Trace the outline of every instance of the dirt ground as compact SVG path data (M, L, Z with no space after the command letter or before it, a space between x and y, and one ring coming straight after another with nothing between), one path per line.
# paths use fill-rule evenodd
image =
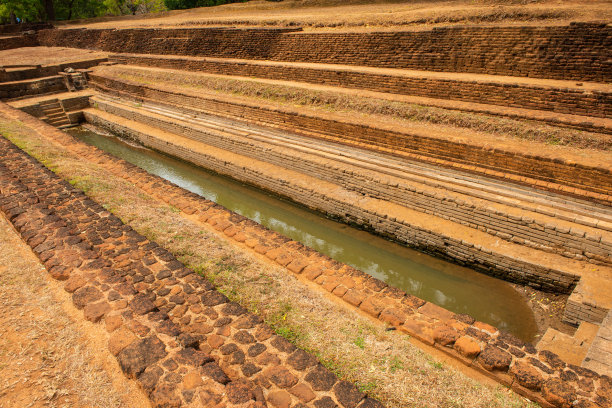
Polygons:
M114 358L106 348L107 335L102 325L96 325L83 321L82 313L74 308L68 295L57 282L53 281L30 249L20 238L0 212L0 408L31 407L149 407L148 399L137 389L135 384L125 378Z
M185 10L180 10L148 15L126 16L118 18L102 18L72 22L64 27L69 28L86 25L90 28L121 28L151 26L185 26L214 25L303 27L307 29L379 30L388 27L394 29L426 29L430 27L463 24L501 25L516 24L526 25L557 24L566 24L573 21L610 21L612 14L611 2L604 0L573 0L568 1L554 0L454 0L450 1L432 0L409 1L393 0L366 1L362 0L289 0L278 2L255 0L250 2Z
M538 328L538 339L545 333L548 328L552 328L564 333L571 335L575 332L576 328L562 321L565 305L567 302L568 295L549 293L539 291L527 286L512 284L520 295L524 297L528 305L532 309Z
M64 63L68 62L106 57L107 53L83 49L59 47L26 47L0 51L0 66L5 65L47 65Z

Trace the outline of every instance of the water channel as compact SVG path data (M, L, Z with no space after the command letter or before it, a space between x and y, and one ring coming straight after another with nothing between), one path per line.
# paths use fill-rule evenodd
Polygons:
M537 331L533 313L524 300L509 283L416 251L361 230L326 218L320 214L266 192L163 154L142 147L129 144L116 137L98 133L88 128L74 128L68 131L75 137L204 197L331 257L341 262L348 264L407 292L457 313L466 313L477 319L510 332L527 341L533 341Z

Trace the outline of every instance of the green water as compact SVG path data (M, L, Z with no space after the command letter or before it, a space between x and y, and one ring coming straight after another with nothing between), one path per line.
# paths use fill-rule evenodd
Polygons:
M407 292L457 313L466 313L477 319L510 332L527 341L533 341L537 329L533 314L521 296L508 283L413 250L360 230L326 218L301 206L242 183L148 149L126 143L118 138L99 134L82 127L68 131L75 137L204 197L331 257L341 262L348 264Z

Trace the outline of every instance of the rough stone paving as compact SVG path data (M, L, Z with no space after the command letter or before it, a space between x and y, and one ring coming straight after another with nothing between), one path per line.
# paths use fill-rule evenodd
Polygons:
M164 249L142 236L5 139L0 137L0 208L41 260L54 278L65 282L65 290L71 293L74 304L82 310L86 319L93 322L103 321L111 335L108 346L127 377L136 379L157 407L201 406L273 407L382 407L379 402L366 396L352 384L338 379L312 356L277 335L260 319L218 292L209 281L188 269Z

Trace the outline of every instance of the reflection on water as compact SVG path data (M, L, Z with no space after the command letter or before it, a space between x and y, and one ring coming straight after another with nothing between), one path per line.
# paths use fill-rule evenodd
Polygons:
M85 129L71 129L70 133L80 139L198 194L335 259L353 266L392 285L457 313L467 313L475 318L511 332L525 340L532 341L536 332L536 324L532 312L522 299L508 283L424 254L338 222L333 221L302 207L233 180L207 171L198 167L150 150L128 144L115 137L104 136Z

